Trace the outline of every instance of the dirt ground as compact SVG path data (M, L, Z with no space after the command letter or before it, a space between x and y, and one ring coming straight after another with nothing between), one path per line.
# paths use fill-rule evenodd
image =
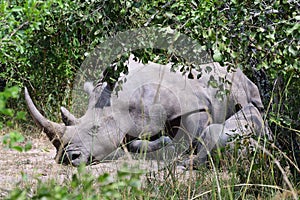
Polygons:
M0 199L6 196L10 190L16 187L21 187L26 184L26 185L30 184L34 185L37 183L37 179L44 180L54 179L60 181L70 178L72 174L76 172L76 168L69 166L64 166L56 163L54 159L56 151L52 144L44 137L40 139L35 139L31 140L32 144L32 149L27 152L18 152L18 151L9 149L0 144L0 153L1 157L0 162ZM118 167L120 167L118 162L108 162L88 167L91 172L97 174L101 174L105 172L110 172L112 173L116 171Z
M9 191L17 187L21 188L24 186L32 185L32 189L37 184L37 180L45 181L50 179L54 179L60 183L71 178L72 174L76 173L77 169L71 166L64 166L56 163L54 159L56 152L56 150L45 136L44 136L39 139L29 139L32 143L32 149L26 152L20 152L4 147L2 143L0 145L0 153L1 157L0 162L0 199L1 199L8 195ZM88 172L98 175L108 172L111 174L115 174L117 170L121 168L125 162L130 165L135 166L137 165L136 160L131 160L123 157L116 160L103 162L99 164L87 167ZM158 164L149 164L148 160L146 164L148 166L143 169L151 168L152 171ZM139 168L141 166L139 162L138 164Z
M32 143L32 149L27 152L22 153L15 150L12 150L5 147L0 143L0 200L6 197L13 188L22 188L25 186L32 186L33 190L37 186L38 180L45 181L53 179L59 184L71 179L72 175L77 172L77 168L70 166L64 166L56 163L54 159L56 152L56 150L45 136L44 136L39 139L29 139ZM151 164L149 160L142 162L135 159L131 160L127 157L123 155L118 159L102 162L96 165L86 167L86 171L95 175L95 177L104 173L107 172L113 175L117 172L117 170L123 167L124 161L129 166L137 166L141 169L158 172L157 160ZM176 177L183 182L190 181L196 178L195 172L186 171L181 168L176 168ZM222 172L220 177L223 181L227 181L231 180L230 176L226 172ZM204 182L209 182L214 179L212 173L209 173ZM155 178L156 179L160 177L159 173ZM0 134L0 141L2 136Z

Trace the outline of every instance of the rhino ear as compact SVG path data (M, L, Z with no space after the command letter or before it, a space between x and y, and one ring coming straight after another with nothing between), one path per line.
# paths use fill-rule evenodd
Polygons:
M62 107L60 108L62 119L63 121L66 126L71 126L77 124L78 124L78 122L79 120L64 107Z
M93 83L91 82L85 82L84 85L84 90L90 97L92 95L94 88Z

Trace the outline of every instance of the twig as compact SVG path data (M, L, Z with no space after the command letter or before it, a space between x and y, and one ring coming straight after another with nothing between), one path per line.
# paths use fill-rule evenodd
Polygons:
M283 125L279 122L274 121L272 122L276 124L276 125L281 127L282 128L292 131L296 132L297 136L298 134L299 136L300 130L295 129L293 128L287 127Z
M10 35L5 37L0 40L0 45L2 42L2 41L11 37L15 34L16 34L17 31L21 29L21 28L29 23L27 20L26 22L25 22L15 29L13 31Z
M282 156L283 155L290 163L291 164L295 167L295 168L300 174L300 170L296 164L284 153L277 147L273 144L271 146L275 149L279 151L279 154L280 152Z

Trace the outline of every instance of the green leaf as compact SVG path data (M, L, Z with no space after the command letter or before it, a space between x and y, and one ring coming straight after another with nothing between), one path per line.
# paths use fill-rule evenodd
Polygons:
M18 113L17 111L16 118L17 119L22 120L26 120L26 112L20 111Z
M210 73L212 70L213 69L209 66L206 66L205 71L206 73Z
M24 150L25 152L31 150L32 148L32 144L33 143L30 142L26 143L26 144L24 148Z
M14 115L14 111L11 109L4 109L6 108L2 109L1 108L0 112L5 115L12 117Z
M288 50L293 56L297 56L297 54L298 52L294 50L292 46L289 46Z
M287 35L291 35L294 31L296 31L300 32L300 23L295 23L295 25L291 28L286 30Z
M5 91L6 95L8 95L8 97L15 98L17 98L19 93L19 87L17 86L12 86L14 87L7 88Z
M215 79L211 74L210 79L208 82L209 86L213 87L214 88L218 88L218 83L216 79Z
M14 146L11 148L19 152L23 152L23 148L20 146Z
M23 11L23 7L19 6L15 6L17 7L14 7L10 10L13 12L19 12Z
M223 58L222 59L222 55L220 51L216 50L213 55L213 60L216 62L221 62Z
M14 131L10 133L10 137L12 141L17 142L24 142L25 139L23 135L15 131Z
M175 15L174 14L170 12L167 12L165 13L166 17L171 18Z
M282 65L282 60L280 59L275 59L274 62L275 63L280 65L281 63Z

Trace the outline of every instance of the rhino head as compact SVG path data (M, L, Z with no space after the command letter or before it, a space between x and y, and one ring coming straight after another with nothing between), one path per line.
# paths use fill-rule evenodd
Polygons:
M78 119L73 116L73 115L63 108L61 109L63 118L65 117L70 122L63 124L53 122L44 117L38 110L34 104L28 92L27 88L25 88L25 97L28 108L36 124L42 128L51 142L55 147L57 151L55 158L57 163L66 164L70 164L74 166L79 166L81 163L90 164L96 163L104 158L118 147L124 136L116 125L116 122L112 116L107 116L103 115L103 109L100 110L96 108L89 109L84 116Z

